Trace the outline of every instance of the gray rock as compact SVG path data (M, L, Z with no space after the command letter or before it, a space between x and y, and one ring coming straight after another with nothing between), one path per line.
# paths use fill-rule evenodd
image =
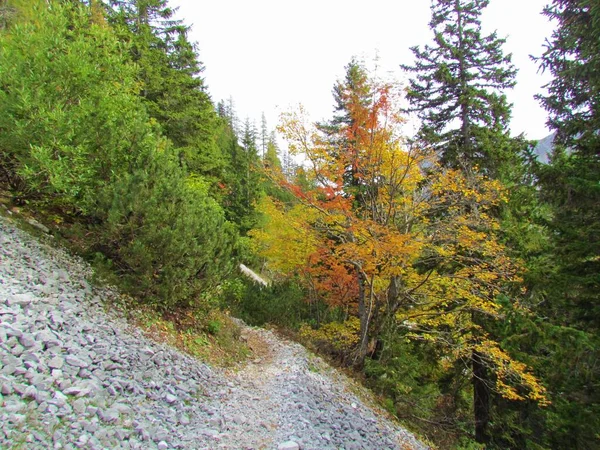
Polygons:
M185 415L186 414L181 414L178 420L181 425L189 425L191 421L190 420L189 416Z
M72 386L63 390L63 393L66 395L78 395L85 389L79 386Z
M48 400L48 402L55 405L59 407L63 407L67 402L68 398L65 394L57 390L54 394L53 398L50 400Z
M119 411L115 409L98 409L98 416L102 421L110 423L115 423L119 420L120 416Z
M25 307L31 304L34 300L34 298L29 294L16 294L14 295L9 297L6 302L8 306L16 306Z
M158 444L158 450L167 450L169 448L168 444L164 441L160 441Z
M35 337L37 341L42 343L46 348L63 345L62 344L61 340L57 338L55 334L49 330L43 330L38 332Z
M83 415L85 411L86 407L86 403L84 399L80 398L79 398L74 401L73 401L71 405L75 413L79 415Z
M89 367L89 364L81 359L75 356L71 355L67 355L65 358L65 362L69 365L75 367L81 368L85 368Z
M64 359L58 356L54 356L48 363L48 367L52 369L62 369L62 368L64 364Z
M166 394L165 397L166 402L170 404L172 404L178 401L177 397L171 394Z
M231 418L232 421L237 424L240 425L246 422L246 419L240 414L234 414Z
M27 405L26 403L20 400L8 400L4 402L3 408L4 412L11 413L15 413L26 410Z
M29 224L47 234L51 233L50 232L50 231L47 227L40 223L36 220L32 218L27 218L26 220Z
M23 347L28 348L34 347L36 344L34 337L28 334L23 334L19 339L19 341Z
M36 398L37 393L37 389L33 386L28 386L25 390L22 395L23 398L34 399Z
M21 356L25 350L25 349L22 345L18 344L16 344L12 349L11 351L12 355L16 356L17 357Z
M8 337L14 337L19 338L23 335L22 331L7 324L2 324L3 327L5 332Z
M26 420L26 415L20 414L10 414L8 420L8 422L12 423L18 426L24 424Z
M11 375L15 373L16 371L16 367L12 364L6 364L0 371L0 373L7 375Z
M24 361L27 361L35 363L36 363L36 365L40 362L40 358L37 353L32 352L34 351L30 351L21 356Z
M14 391L12 384L10 381L4 381L0 387L0 393L2 393L4 395L11 395Z

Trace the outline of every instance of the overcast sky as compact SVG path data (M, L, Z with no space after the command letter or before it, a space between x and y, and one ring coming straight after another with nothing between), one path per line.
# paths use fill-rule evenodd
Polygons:
M170 5L179 6L178 17L193 27L189 38L198 43L200 56L206 67L204 76L214 102L232 97L239 117L248 117L260 124L261 112L265 113L269 129L275 128L280 113L299 103L305 106L315 121L330 117L333 107L331 91L335 81L343 76L345 66L355 54L369 63L377 53L381 73L388 72L400 81L404 77L398 65L414 63L410 46L428 44L433 37L428 26L430 18L430 0L297 0L171 0ZM513 54L513 62L519 70L516 88L507 94L514 105L511 129L513 134L524 132L530 139L540 139L550 133L545 127L546 114L533 97L549 79L547 74L539 74L535 63L530 60L529 55L541 55L545 38L550 37L553 27L540 13L548 0L492 0L482 16L482 26L486 33L497 30L499 36L508 38L504 51Z

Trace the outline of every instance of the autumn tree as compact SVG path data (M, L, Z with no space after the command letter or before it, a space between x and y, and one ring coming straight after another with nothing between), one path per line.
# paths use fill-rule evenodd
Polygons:
M288 141L291 153L302 153L310 163L306 173L314 183L315 189L308 191L297 191L303 201L321 211L320 219L313 225L328 242L326 255L337 263L328 263L326 267L333 268L353 280L356 294L356 313L360 321L359 342L352 360L357 366L362 364L386 317L393 315L403 300L404 291L398 287L403 283L400 279L408 266L408 261L418 252L419 240L412 237L411 209L417 208L418 196L411 198L410 192L415 189L421 178L418 166L423 157L419 152L402 149L398 127L402 120L397 110L396 91L394 85L369 80L366 69L354 61L347 66L346 80L336 85L337 99L341 119L313 127L307 123L301 111L284 116L281 131Z
M508 398L544 401L544 390L523 364L512 358L486 326L486 320L497 320L504 315L498 299L503 296L515 308L519 281L519 265L513 262L497 237L498 225L494 212L505 199L501 185L477 173L474 167L467 173L439 165L434 157L416 147L406 145L399 130L402 120L398 107L397 91L394 85L373 80L363 66L352 62L347 68L346 78L335 86L336 116L331 122L311 125L302 110L284 115L280 129L292 153L302 153L309 162L306 175L313 181L313 190L290 186L300 202L316 210L318 215L307 223L318 237L317 260L306 269L325 291L340 293L326 300L332 304L341 300L358 319L357 341L348 361L361 367L386 325L392 322L401 327L408 327L409 337L431 341L450 366L468 367L473 384L475 417L478 437L483 440L489 418L488 393L494 391ZM352 289L340 290L337 281L345 279Z

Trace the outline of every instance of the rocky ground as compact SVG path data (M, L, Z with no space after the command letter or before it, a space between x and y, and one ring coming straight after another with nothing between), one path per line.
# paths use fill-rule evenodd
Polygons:
M426 448L407 432L367 406L351 391L347 380L297 344L285 341L270 331L243 327L243 337L251 342L261 342L264 351L250 363L234 371L212 368L174 349L151 340L113 312L105 312L104 303L119 294L115 290L90 284L91 269L79 259L30 237L15 227L11 220L0 216L0 448L49 449L172 449L422 449Z

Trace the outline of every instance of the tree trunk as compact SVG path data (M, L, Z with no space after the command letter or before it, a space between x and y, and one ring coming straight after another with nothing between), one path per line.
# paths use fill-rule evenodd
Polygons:
M487 383L487 370L481 354L477 351L473 351L472 356L473 384L474 395L473 400L475 427L475 438L477 442L485 444L489 441L489 437L487 433L487 428L489 423L490 407L490 395Z
M357 267L359 288L358 305L358 311L360 323L359 340L359 346L354 357L353 364L357 367L362 367L367 354L368 348L369 322L369 313L367 309L366 300L365 277L361 269Z

